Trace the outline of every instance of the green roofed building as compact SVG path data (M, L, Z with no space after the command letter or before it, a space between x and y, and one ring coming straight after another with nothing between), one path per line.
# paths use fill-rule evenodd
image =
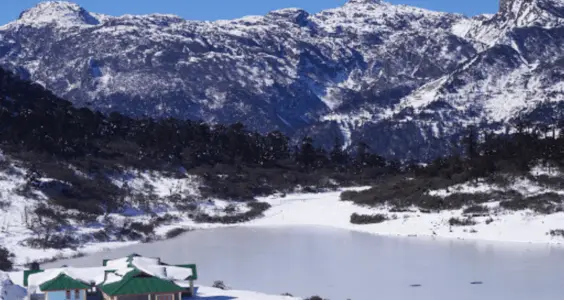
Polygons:
M127 257L111 260L104 260L102 267L92 268L69 268L28 271L24 272L24 284L28 289L28 295L44 294L45 300L181 300L195 295L194 282L197 278L197 272L196 265L191 264L183 265L170 265L163 263L157 258L147 258L134 254Z

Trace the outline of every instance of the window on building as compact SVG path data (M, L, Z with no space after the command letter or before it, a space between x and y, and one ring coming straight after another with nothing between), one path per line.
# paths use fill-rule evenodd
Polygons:
M172 294L161 294L163 295L158 295L156 296L156 300L174 300L174 295Z
M78 290L75 290L75 298L76 300L80 299L80 290L76 289Z
M66 290L66 294L65 299L67 300L71 300L71 292L70 290Z

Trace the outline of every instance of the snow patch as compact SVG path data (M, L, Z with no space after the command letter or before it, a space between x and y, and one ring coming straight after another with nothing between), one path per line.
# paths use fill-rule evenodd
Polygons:
M27 294L26 289L13 283L8 273L0 271L0 300L23 300Z

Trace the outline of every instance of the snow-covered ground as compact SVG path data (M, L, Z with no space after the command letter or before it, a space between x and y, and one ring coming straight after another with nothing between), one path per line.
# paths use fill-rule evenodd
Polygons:
M252 226L320 225L382 235L403 236L407 237L426 236L460 239L474 239L498 241L544 243L559 244L564 242L564 238L554 237L546 233L551 230L564 228L564 213L558 213L550 215L542 215L527 211L515 212L505 211L491 216L493 222L485 224L490 217L473 217L477 224L473 226L449 226L449 220L454 217L463 218L462 210L443 211L438 213L422 213L415 209L411 212L390 213L387 207L377 208L360 207L350 202L339 201L339 192L314 195L310 194L301 194L291 195L283 199L272 197L264 200L272 204L273 208L267 212L265 217L244 225ZM363 214L387 214L392 219L379 224L357 225L350 223L350 217L352 213ZM494 203L489 204L494 206L499 203Z
M7 273L0 271L0 300L18 300L23 299L26 295L26 290L22 286L15 283L11 280L11 276Z
M477 224L472 226L450 226L448 221L452 218L467 218L463 214L463 210L453 210L434 213L422 213L418 208L413 208L408 212L390 212L388 207L373 208L360 206L350 202L340 201L340 191L316 194L292 194L285 197L273 196L258 199L273 205L262 218L246 223L232 226L278 227L302 225L308 226L324 226L381 235L412 237L422 237L420 236L459 239L470 239L515 242L559 244L564 243L564 237L555 237L548 234L549 230L564 229L564 213L557 213L548 215L538 214L531 211L506 211L498 208L499 202L491 202L485 205L493 210L500 209L490 216L472 217ZM387 214L390 220L378 224L356 225L350 223L350 217L353 213L370 215L375 214ZM190 219L175 225L196 228L208 228L223 227L226 225L194 224ZM515 183L524 189L536 191L541 188L529 182L523 180ZM482 186L473 187L469 183L460 187L461 190L469 191L473 189L482 190ZM368 187L361 187L352 190L362 190Z
M472 218L478 223L472 226L449 226L449 220L454 217L464 218L462 209L435 213L423 213L414 208L407 212L401 212L391 213L387 207L375 208L359 206L351 202L340 201L340 191L316 194L291 194L284 197L278 196L263 197L257 200L271 204L272 208L267 211L263 217L249 222L236 225L210 224L198 224L180 212L171 212L181 218L176 223L161 226L156 229L156 234L163 235L170 230L176 228L205 229L212 228L238 226L265 227L277 227L303 225L322 226L345 229L381 235L412 237L430 236L439 238L472 239L500 241L544 243L559 244L564 242L564 238L551 236L548 232L555 229L564 229L564 213L559 213L548 215L537 214L531 211L521 211L517 212L500 210L491 216L477 217ZM73 251L57 251L31 250L17 245L18 263L24 263L39 253L44 257L51 257L55 255L70 255ZM363 214L387 214L390 220L378 224L356 225L350 223L350 217L352 213ZM113 243L98 243L85 245L80 251L84 253L91 253L117 247L125 246L135 242L115 242ZM479 184L475 187L461 185L460 189L466 191L479 190L483 188ZM3 235L3 240L20 240L13 235ZM494 209L498 206L499 202L491 202L486 205ZM217 201L217 206L224 206L225 202ZM207 209L213 212L213 207ZM533 185L528 189L535 189ZM12 242L7 246L16 244ZM355 189L360 190L368 187Z
M247 291L228 290L224 290L208 287L198 287L198 296L194 299L219 300L224 300L228 299L237 300L283 300L302 299L293 297L280 295L268 295L260 293Z
M96 233L103 229L109 220L116 226L122 226L127 222L151 223L155 216L166 216L180 220L178 223L166 222L155 228L156 238L164 237L169 230L192 224L187 213L178 209L174 203L169 198L175 196L192 197L198 211L210 215L225 215L228 207L238 213L246 212L249 208L243 203L232 203L218 199L201 199L198 188L201 184L197 177L189 175L179 178L170 177L160 173L129 170L122 173L110 175L113 183L120 188L126 186L134 194L148 196L151 200L150 208L138 203L130 196L126 201L126 208L119 213L112 213L105 217L101 216L94 222L87 224L81 223L80 218L68 219L70 232L73 236L77 237ZM16 254L15 265L22 265L33 261L67 257L79 254L84 254L102 251L106 249L130 245L139 242L129 241L93 242L84 244L77 250L34 249L24 244L24 240L38 236L30 226L38 223L33 212L39 205L45 204L57 211L64 208L54 207L44 193L33 187L28 194L22 192L28 182L28 170L15 161L11 160L6 168L0 169L0 246L4 247ZM67 215L78 216L79 212L72 210L64 210ZM41 184L53 181L49 178L36 178ZM76 175L84 177L89 176L75 170ZM0 162L5 163L5 157L0 153Z
M177 195L194 197L197 211L212 215L225 215L228 207L230 211L243 212L249 209L244 203L232 203L218 199L200 199L198 187L200 183L197 177L188 175L182 178L172 178L163 174L131 170L112 177L114 184L121 187L125 185L136 194L152 194L151 214L147 213L147 207L140 206L132 200L125 211L119 214L110 214L113 223L119 225L128 222L150 223L153 217L166 215L174 217L173 221L160 224L153 229L157 238L165 237L172 229L201 229L236 226L275 227L303 225L324 226L382 235L415 237L426 236L460 239L470 239L559 244L564 242L564 237L547 234L552 230L564 229L564 212L545 215L526 210L522 211L503 210L495 199L485 204L490 210L489 215L472 217L476 224L471 226L449 226L450 218L464 218L463 209L429 213L413 208L403 212L390 212L390 207L363 207L350 202L340 201L340 191L315 194L299 193L258 198L262 202L267 202L272 206L262 218L236 225L194 223L189 213L177 208L169 197ZM29 213L39 203L47 203L47 197L39 191L33 191L35 199L29 199L19 192L26 182L27 170L12 164L12 168L0 170L0 203L0 232L0 244L16 254L17 266L36 260L67 257L80 253L92 253L132 244L138 241L88 242L76 250L54 250L32 249L21 242L35 235L29 227ZM454 193L477 193L513 190L527 197L548 193L564 195L564 190L541 185L530 177L512 178L507 186L499 186L483 181L461 184L441 190L427 191L431 195L446 197ZM390 219L378 224L356 225L349 222L352 213L367 215L384 214ZM101 217L96 224L86 226L71 219L75 235L91 234L100 230L103 223ZM561 175L555 168L537 166L531 171L531 175L553 177ZM369 187L358 187L351 190L361 190ZM49 181L47 177L39 181ZM77 176L85 176L77 172Z

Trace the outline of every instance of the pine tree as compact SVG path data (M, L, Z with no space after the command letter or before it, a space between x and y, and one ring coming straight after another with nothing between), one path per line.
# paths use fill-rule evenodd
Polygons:
M308 136L303 138L300 147L298 151L297 160L298 164L306 170L310 170L316 163L317 152L313 144L313 139Z
M330 153L330 160L333 165L337 167L342 167L346 165L348 157L347 153L343 150L343 146L340 138L336 136L333 147Z
M356 156L355 163L357 168L362 168L366 166L368 162L369 149L370 149L368 145L365 142L361 141L357 143L356 150Z
M474 126L470 126L467 130L467 133L463 141L468 159L471 161L477 157L478 156L477 137L476 130Z

